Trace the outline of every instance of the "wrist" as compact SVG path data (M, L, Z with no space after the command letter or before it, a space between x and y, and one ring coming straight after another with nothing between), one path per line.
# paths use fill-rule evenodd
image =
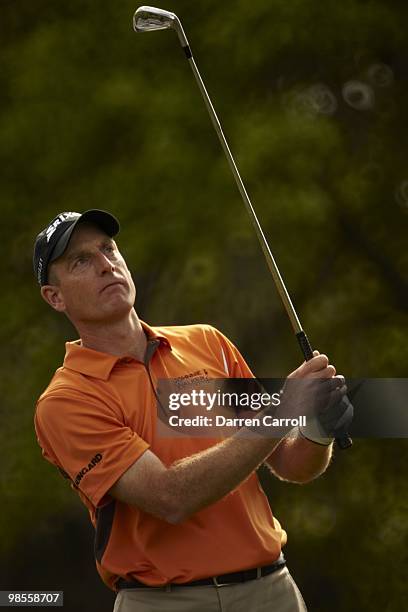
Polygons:
M323 432L321 427L317 420L313 419L313 420L308 422L306 426L298 426L298 430L301 436L306 439L316 444L323 446L328 446L333 443L334 439L333 437L329 437Z

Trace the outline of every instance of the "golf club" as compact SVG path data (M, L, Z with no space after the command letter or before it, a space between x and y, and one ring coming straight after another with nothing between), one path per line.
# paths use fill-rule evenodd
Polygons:
M174 29L190 65L205 103L212 122L219 139L241 195L243 201L257 235L268 266L304 356L307 361L313 357L313 349L303 329L269 246L248 195L223 132L218 118L195 62L187 39L180 21L174 13L158 8L147 6L141 6L135 12L133 18L133 27L136 32L141 32L168 29ZM347 433L336 439L338 446L343 449L350 447L353 443Z

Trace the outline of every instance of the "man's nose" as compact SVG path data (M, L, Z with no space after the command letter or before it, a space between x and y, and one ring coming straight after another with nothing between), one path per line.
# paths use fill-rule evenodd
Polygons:
M113 262L103 253L99 252L96 256L95 259L97 272L100 274L103 274L107 272L112 272L115 270L115 266Z

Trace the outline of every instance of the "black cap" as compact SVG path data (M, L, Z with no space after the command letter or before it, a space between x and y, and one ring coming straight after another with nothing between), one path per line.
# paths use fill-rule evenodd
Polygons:
M62 255L65 251L71 236L78 222L83 221L92 222L98 226L111 237L115 236L120 230L120 225L116 217L105 211L96 209L92 209L83 213L73 212L64 212L57 215L45 229L39 233L35 241L33 258L34 272L38 281L41 286L47 284L48 268L49 264Z

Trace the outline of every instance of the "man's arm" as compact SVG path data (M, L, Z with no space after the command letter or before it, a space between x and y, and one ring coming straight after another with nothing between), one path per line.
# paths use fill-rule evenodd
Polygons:
M231 437L205 450L176 462L167 468L152 451L146 451L118 480L108 493L121 501L138 507L143 510L171 523L180 523L192 514L217 501L233 490L270 456L280 443L288 443L286 439L272 438L256 434L248 435L248 430L242 429ZM316 356L309 361L302 364L290 377L329 379L335 375L335 368L329 365L327 357L323 355ZM301 440L299 448L308 448L308 440L304 445Z
M274 450L265 462L274 474L280 479L299 484L307 483L324 473L328 466L332 455L334 438L339 427L347 426L353 417L353 408L345 395L346 388L343 376L337 376L340 386L339 391L344 397L339 401L325 405L323 412L316 413L311 421L306 427L296 428L290 432ZM305 363L302 366L290 374L288 379L296 379L320 377L320 372L313 372L305 375ZM328 371L332 367L332 377L336 374L334 366L329 366L327 357L314 350L314 359L320 359Z
M294 483L300 484L304 484L318 477L325 472L330 462L332 456L333 444L326 445L322 445L307 439L296 429L286 436L265 461L266 465L271 469L272 473L280 479Z
M108 492L112 496L121 501L138 507L142 510L173 524L181 523L192 514L217 501L233 490L251 474L269 455L280 440L256 436L251 439L241 431L233 436L205 450L176 462L167 468L154 453L148 450L129 468Z

